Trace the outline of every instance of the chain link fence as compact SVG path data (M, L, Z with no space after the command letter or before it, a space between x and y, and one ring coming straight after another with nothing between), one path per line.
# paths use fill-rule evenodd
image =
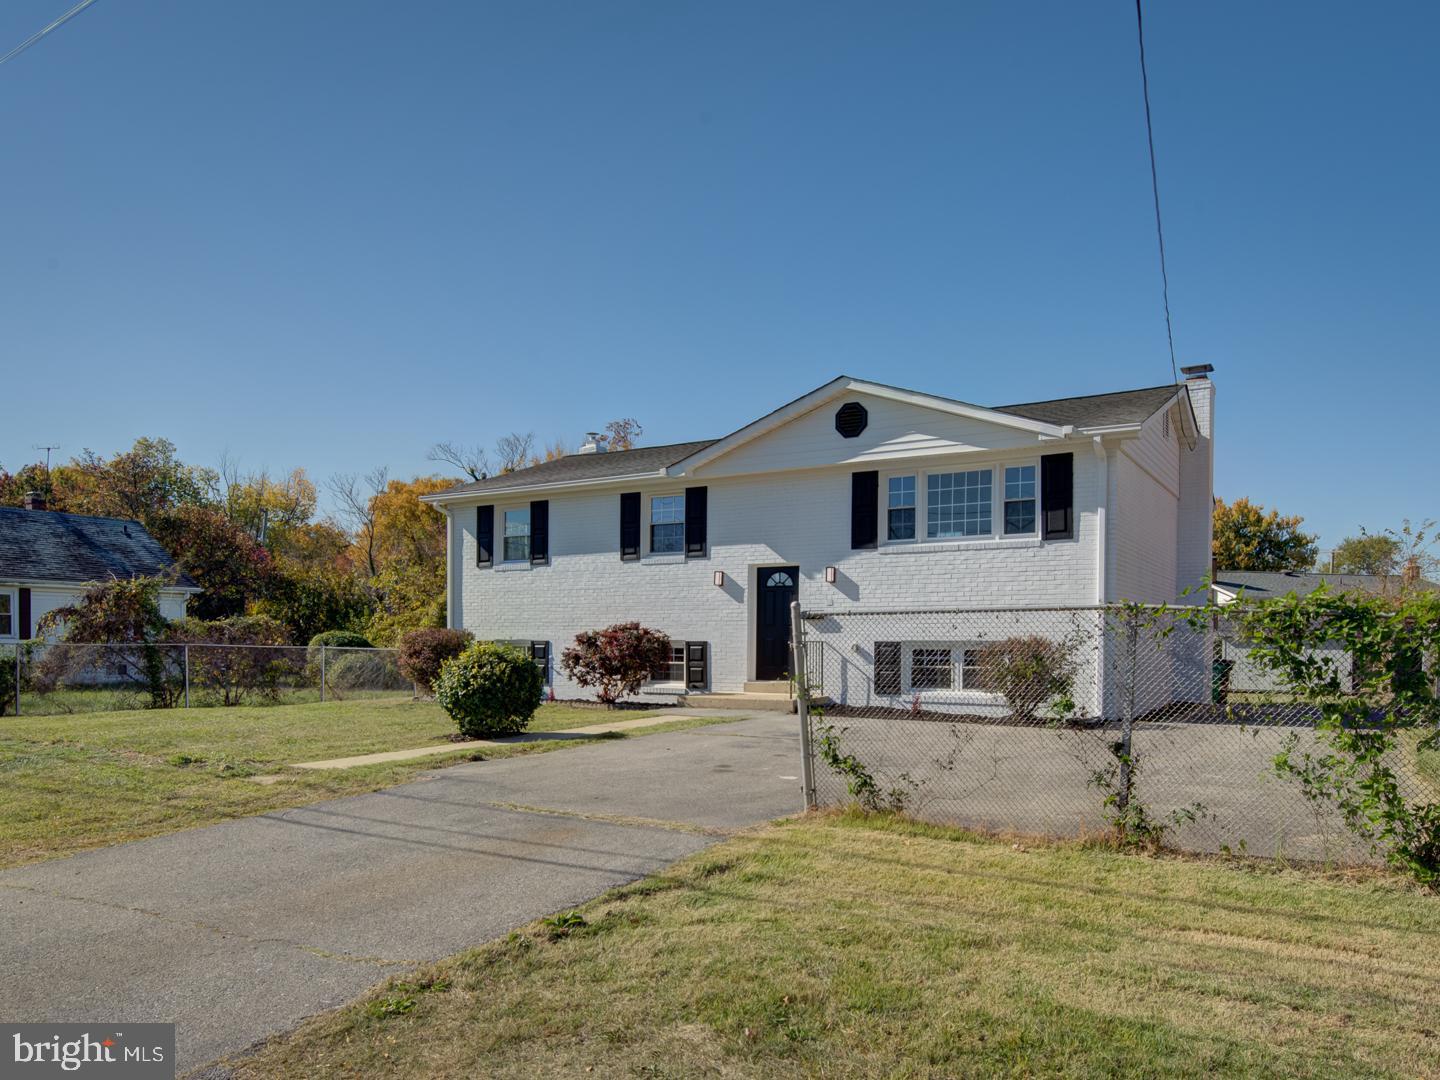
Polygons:
M401 674L395 649L221 644L71 644L35 642L0 647L0 714L37 715L157 708L292 704L324 701L413 696L414 686Z
M928 821L1025 834L1080 836L1108 831L1121 814L1132 828L1183 849L1342 862L1368 861L1373 857L1335 814L1306 800L1296 782L1276 774L1275 757L1287 747L1301 753L1317 747L1315 708L1298 702L1273 674L1249 659L1249 647L1236 627L1206 611L1123 607L796 613L797 668L809 689L807 771L815 805L861 804L900 809ZM1410 761L1395 762L1410 794L1436 795L1434 784ZM1344 670L1346 656L1330 657Z

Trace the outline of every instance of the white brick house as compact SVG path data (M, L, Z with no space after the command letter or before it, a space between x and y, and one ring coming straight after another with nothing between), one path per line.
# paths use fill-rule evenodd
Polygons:
M586 696L553 662L579 631L633 619L669 634L678 647L670 679L657 681L654 692L673 695L687 688L738 693L747 683L782 678L789 669L788 601L797 597L806 611L1092 605L1109 600L1173 601L1210 572L1214 390L1205 368L1182 384L990 408L842 376L719 440L574 455L424 497L448 516L448 624L488 639L530 642L547 666L557 698Z

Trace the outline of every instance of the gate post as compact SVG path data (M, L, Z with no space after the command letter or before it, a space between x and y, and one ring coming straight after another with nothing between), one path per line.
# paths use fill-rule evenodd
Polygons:
M799 718L802 761L802 785L804 808L808 811L816 807L809 719L809 687L807 678L800 606L797 600L790 604L794 679L796 683L797 714Z

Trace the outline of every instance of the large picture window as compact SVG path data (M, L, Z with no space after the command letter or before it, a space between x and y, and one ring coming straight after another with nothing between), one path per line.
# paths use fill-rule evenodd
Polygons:
M683 553L685 549L685 499L683 495L655 496L651 499L650 549L652 553Z
M531 517L530 508L526 508L504 511L503 557L504 561L529 561L531 552Z
M987 468L960 472L928 474L927 479L927 538L934 539L990 536L992 532L992 471Z

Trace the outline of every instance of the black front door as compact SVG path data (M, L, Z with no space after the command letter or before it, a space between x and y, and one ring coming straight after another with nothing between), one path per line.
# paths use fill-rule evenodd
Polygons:
M757 681L782 679L788 676L792 668L790 605L798 596L799 569L795 566L762 567L757 570L758 601L755 677Z

